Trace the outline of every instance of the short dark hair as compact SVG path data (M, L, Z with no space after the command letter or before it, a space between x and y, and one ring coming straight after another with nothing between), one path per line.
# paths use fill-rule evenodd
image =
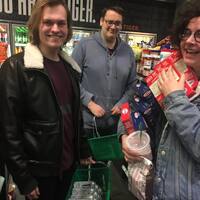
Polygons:
M59 5L65 6L64 7L66 11L67 18L68 34L67 38L65 42L69 41L71 39L72 35L72 28L71 15L65 0L37 0L32 11L32 13L27 23L29 31L29 38L31 43L35 45L39 45L40 41L39 36L39 26L42 15L42 14L44 7L48 6L51 7Z
M177 45L178 46L180 46L180 41L181 41L179 36L184 31L186 27L189 23L191 19L196 17L200 17L200 4L199 0L189 0L191 1L187 1L184 3L182 5L178 10L176 16L175 22L173 28L173 33L172 37L173 43Z
M122 16L123 19L124 15L124 9L122 7L116 6L110 6L112 7L107 7L102 10L101 14L101 18L104 18L107 12L107 11L111 10L116 12L117 13Z

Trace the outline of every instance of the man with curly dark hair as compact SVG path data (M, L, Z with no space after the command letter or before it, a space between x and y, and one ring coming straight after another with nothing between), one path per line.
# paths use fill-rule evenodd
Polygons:
M159 88L164 95L164 106L163 111L158 112L156 129L154 131L156 136L159 141L156 151L157 153L155 158L155 173L153 189L153 200L159 200L163 199L170 200L195 200L200 199L200 96L191 101L187 98L184 88L185 78L183 74L178 82L171 68L167 71L163 70L160 74L158 84ZM177 14L177 19L174 28L174 43L179 47L185 64L190 67L200 80L200 5L199 0L193 0L184 3ZM122 137L123 150L125 153L127 160L134 159L135 155L129 151L126 145L126 133Z

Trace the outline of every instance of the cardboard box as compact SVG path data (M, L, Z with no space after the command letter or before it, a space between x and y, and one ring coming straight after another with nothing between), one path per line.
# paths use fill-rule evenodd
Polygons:
M159 75L162 70L167 70L170 66L174 70L176 77L177 81L180 78L181 74L185 73L185 79L186 79L185 83L185 87L186 95L190 98L191 98L198 93L197 92L196 89L199 83L198 79L194 72L192 71L190 67L186 66L186 65L183 60L180 52L178 51L174 51L172 54L162 61L157 64L154 68L154 70L145 80L147 84L156 98L159 104L162 106L162 101L163 103L164 96L159 89L157 84Z
M132 119L131 114L131 110L128 102L127 102L121 105L121 121L123 124L128 134L132 133L134 130L133 122Z

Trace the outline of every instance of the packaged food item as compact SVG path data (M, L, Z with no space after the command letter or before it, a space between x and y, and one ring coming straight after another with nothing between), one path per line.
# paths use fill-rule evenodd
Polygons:
M128 103L122 106L121 120L129 136L126 139L127 147L131 151L136 155L142 159L138 160L129 161L127 173L129 190L140 200L151 199L152 194L153 166L152 161L151 163L152 157L152 153L150 143L150 137L146 131L147 127L146 123L141 113L137 111L131 111ZM142 112L147 112L146 107ZM139 107L139 103L138 105L135 104L136 107Z
M133 98L134 102L134 104L136 108L139 112L144 113L148 108L150 104L149 105L148 101L143 100L142 98L138 96L134 96Z
M145 130L147 127L147 125L141 113L139 112L133 112L131 113L134 129L135 130Z
M198 79L194 72L192 71L190 67L186 66L186 65L183 60L180 52L178 51L174 51L172 54L162 61L157 64L154 68L154 71L147 77L145 79L146 82L149 87L160 105L163 107L163 102L164 96L159 89L157 84L159 75L162 70L166 70L170 67L172 67L173 70L177 80L179 80L180 76L184 73L186 78L185 84L185 88L186 94L189 98L191 98L198 93L197 92L196 90L198 85L199 84Z
M131 110L128 102L127 102L121 105L121 118L120 118L123 125L124 125L125 129L128 134L133 132L134 130L133 122L132 119L131 114Z
M141 81L140 81L136 83L136 89L138 93L138 95L142 98L146 100L152 99L152 94L150 90L147 85L146 85Z
M128 187L131 192L136 196L138 200L150 200L152 199L152 195L153 177L153 165L151 161L145 158L141 161L130 163L128 165Z

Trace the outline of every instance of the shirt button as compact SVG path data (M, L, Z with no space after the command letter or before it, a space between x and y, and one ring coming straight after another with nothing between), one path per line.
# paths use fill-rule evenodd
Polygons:
M156 179L157 182L161 182L161 178L159 177L157 178Z
M165 156L166 152L163 150L162 152L161 150L161 155L164 156Z

